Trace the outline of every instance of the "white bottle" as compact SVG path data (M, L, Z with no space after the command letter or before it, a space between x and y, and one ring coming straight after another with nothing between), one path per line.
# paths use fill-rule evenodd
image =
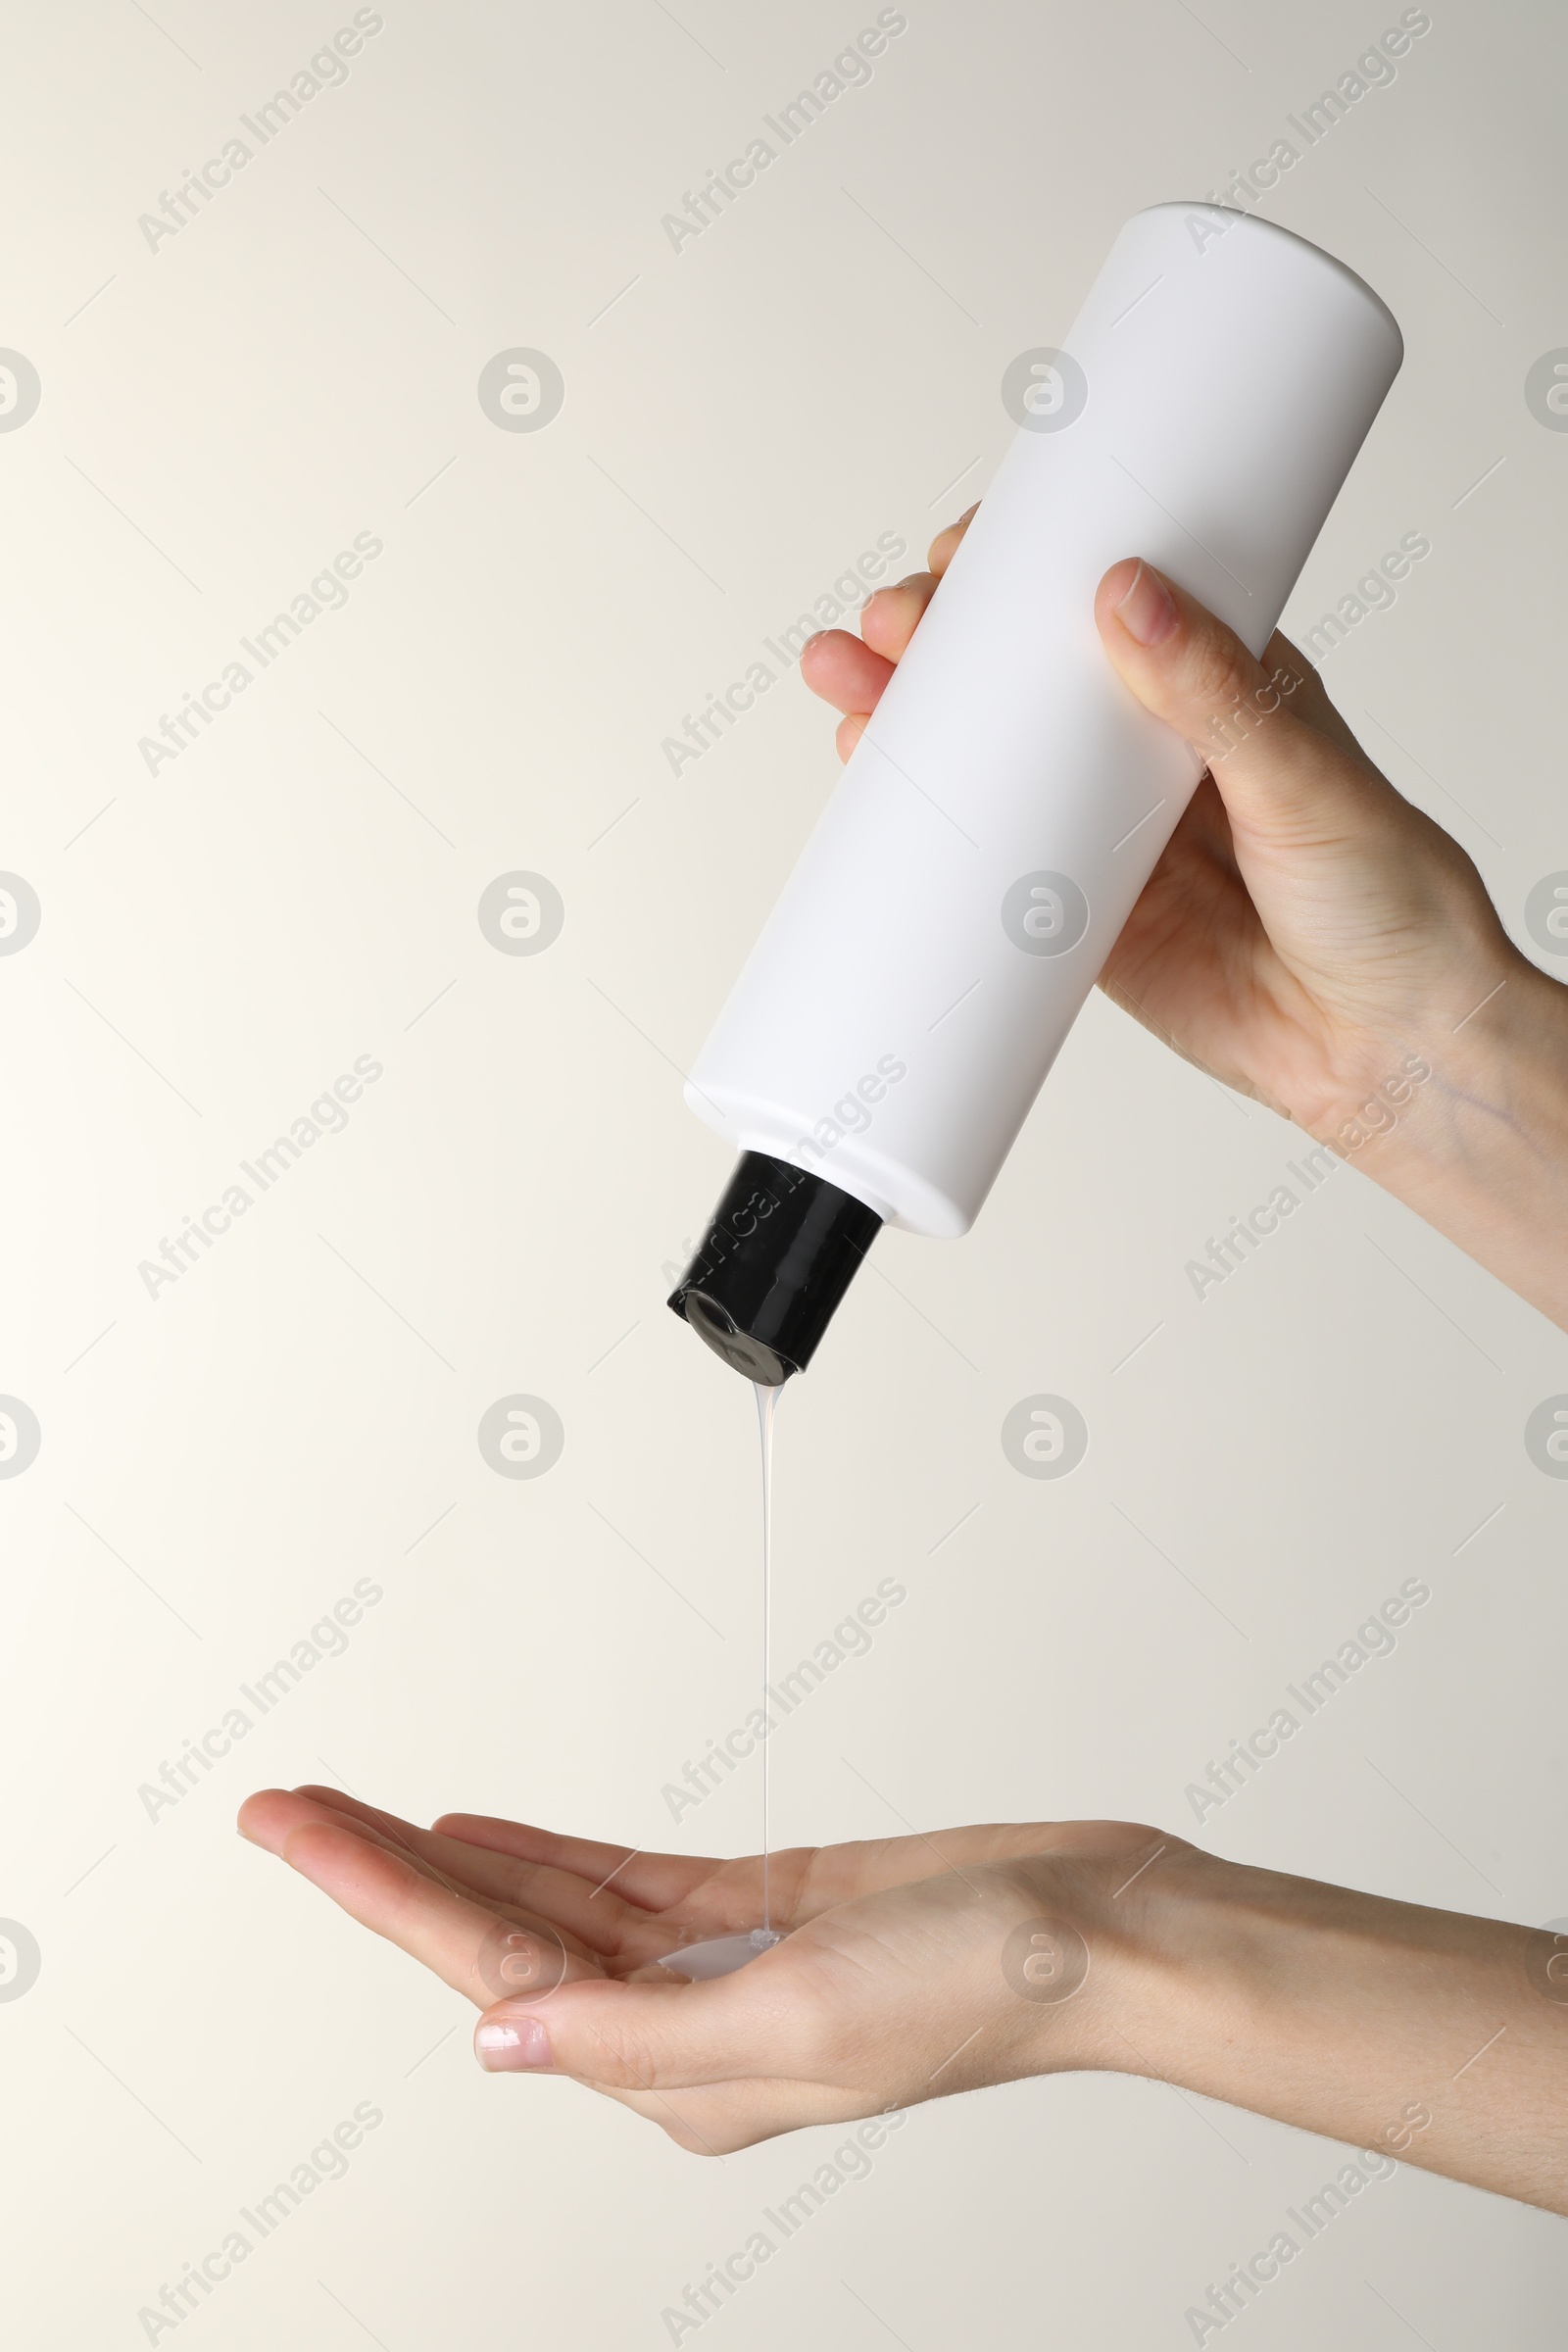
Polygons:
M972 1223L1067 1033L1202 771L1202 758L1141 708L1110 667L1092 615L1097 582L1117 559L1142 555L1217 613L1259 656L1402 359L1401 335L1384 303L1344 265L1287 230L1220 208L1165 203L1136 215L1122 229L1059 353L1036 357L1021 426L692 1071L687 1102L746 1155L672 1303L736 1369L774 1384L805 1364L881 1221L934 1237L961 1236Z

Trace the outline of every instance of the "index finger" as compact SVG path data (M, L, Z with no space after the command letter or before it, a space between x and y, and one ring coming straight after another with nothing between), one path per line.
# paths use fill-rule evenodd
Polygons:
M613 1870L596 1883L580 1872L517 1852L515 1846L465 1835L458 1826L466 1817L448 1816L427 1832L335 1790L314 1787L294 1792L379 1831L394 1823L397 1843L461 1894L507 1907L522 1915L524 1926L547 1922L573 1942L608 1959L642 1963L667 1950L670 1931L660 1927L654 1914L613 1884ZM514 1831L521 1825L495 1823L494 1829Z
M553 1833L539 1827L489 1816L453 1813L440 1816L432 1825L434 1833L549 1868L574 1873L596 1891L612 1886L622 1896L648 1910L662 1910L686 1900L701 1885L728 1867L712 1857L683 1857Z
M254 1799L248 1809L261 1841L359 1923L399 1947L480 2007L524 1990L539 1998L567 1982L601 1975L600 1963L569 1949L559 1932L544 1920L520 1925L501 1911L431 1877L415 1859L374 1840L324 1809L285 1798L271 1809Z

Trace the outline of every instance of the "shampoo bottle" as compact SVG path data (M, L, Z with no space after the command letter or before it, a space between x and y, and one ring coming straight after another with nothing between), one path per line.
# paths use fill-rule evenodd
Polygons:
M939 1238L963 1235L979 1210L1054 1059L1204 768L1200 755L1139 705L1108 664L1092 613L1097 582L1118 558L1141 555L1209 607L1259 656L1403 357L1398 327L1380 298L1331 255L1257 217L1172 202L1136 214L1122 229L1060 351L1033 356L1019 429L689 1076L687 1102L742 1157L670 1305L735 1369L767 1386L805 1367L881 1223Z

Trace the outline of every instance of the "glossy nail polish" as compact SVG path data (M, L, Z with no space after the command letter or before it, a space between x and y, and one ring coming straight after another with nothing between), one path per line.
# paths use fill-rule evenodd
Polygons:
M492 2020L481 2024L475 2031L474 2051L483 2070L493 2072L521 2071L549 2069L553 2063L547 2031L541 2019L521 2014L513 2020Z

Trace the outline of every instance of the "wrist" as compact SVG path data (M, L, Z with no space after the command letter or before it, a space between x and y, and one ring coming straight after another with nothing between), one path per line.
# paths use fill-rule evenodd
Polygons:
M1230 1865L1152 1827L1139 1841L1082 1853L1056 1849L1011 1866L1010 1874L1023 1900L1001 1955L1005 2006L1018 2040L1019 2074L1092 2070L1166 2077L1188 2030L1181 2021L1202 1977L1202 2012L1207 2017L1219 1980L1203 1976L1199 1956L1208 1940L1201 1923L1213 1913Z
M1093 2036L1098 2055L1079 2062L1153 2078L1347 2143L1381 2162L1398 2158L1562 2212L1568 2208L1568 2002L1550 1937L1501 1921L1442 1912L1225 1861L1177 1842L1111 1910L1121 1915L1101 1927L1108 1961Z
M1386 1048L1389 1076L1370 1091L1368 1102L1322 1140L1558 1324L1568 1329L1568 990L1511 949L1478 978L1484 992L1472 1005L1455 1002L1410 1036Z
M1089 2069L1186 2082L1210 2070L1210 2042L1219 2022L1251 2005L1252 1968L1243 1964L1235 1934L1242 1875L1236 1866L1174 1838L1161 1841L1153 1832L1145 1852L1095 1866L1078 1891L1071 1915L1091 1957L1076 2062Z

